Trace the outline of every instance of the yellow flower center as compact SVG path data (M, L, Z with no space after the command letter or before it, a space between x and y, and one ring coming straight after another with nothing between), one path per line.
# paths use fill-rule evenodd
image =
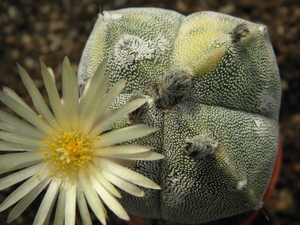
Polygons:
M65 131L61 130L58 132L53 130L52 135L47 137L47 140L43 140L43 142L50 146L47 148L40 148L40 150L44 151L45 159L44 161L52 162L56 169L51 173L52 177L56 172L62 172L63 177L67 174L75 175L75 171L84 169L86 165L91 159L91 155L94 150L91 147L91 141L89 136L83 136L81 131Z

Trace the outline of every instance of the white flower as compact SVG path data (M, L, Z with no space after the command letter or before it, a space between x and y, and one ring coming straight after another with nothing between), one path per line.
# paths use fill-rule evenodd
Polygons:
M109 75L105 75L106 61L101 64L94 75L86 86L80 99L77 86L76 76L70 65L69 60L65 58L62 71L62 100L59 96L52 71L41 60L41 70L51 106L51 110L49 109L33 81L24 69L18 65L20 75L30 95L38 113L34 112L15 92L8 88L3 88L3 92L0 92L0 100L17 114L25 120L20 119L0 110L0 151L9 151L14 153L2 154L0 158L0 174L16 171L0 180L0 190L24 181L19 187L8 196L0 206L0 212L17 203L10 213L7 222L11 222L22 213L35 198L48 186L46 193L41 203L33 224L45 224L49 222L52 209L56 206L54 224L75 224L76 201L84 224L92 224L87 204L88 203L90 207L102 224L106 224L106 211L102 201L118 216L123 219L128 220L128 215L115 197L120 198L121 196L116 186L133 195L142 196L146 193L135 185L156 189L161 189L158 185L149 179L130 169L122 166L125 160L156 160L162 158L162 155L151 151L151 147L134 145L115 145L122 142L142 137L156 131L158 129L139 124L103 133L117 121L144 104L148 100L143 98L132 101L117 109L106 110L120 93L125 85L125 80L121 80L105 94Z

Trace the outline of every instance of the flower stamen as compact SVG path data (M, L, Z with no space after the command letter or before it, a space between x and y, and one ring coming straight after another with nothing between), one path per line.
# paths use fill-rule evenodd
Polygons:
M51 161L55 167L54 173L60 171L66 174L69 174L69 172L74 173L74 170L79 170L77 169L83 170L85 167L87 162L91 161L91 155L93 151L91 147L91 140L89 136L83 136L81 131L65 131L61 130L58 132L53 131L51 136L49 136L43 142L50 146L47 148L43 148L44 154L47 161Z

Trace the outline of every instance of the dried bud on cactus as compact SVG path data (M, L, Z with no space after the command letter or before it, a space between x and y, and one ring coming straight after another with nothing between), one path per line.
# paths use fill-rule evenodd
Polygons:
M164 109L169 109L184 100L184 99L188 94L192 84L192 77L191 72L190 72L186 70L181 70L177 69L172 71L167 72L159 82L156 88L155 89L153 96L155 103L160 107Z
M231 34L232 42L236 43L240 41L242 37L243 38L246 37L249 32L249 31L247 27L246 23L243 23L239 24L233 28L233 30L229 33Z
M215 142L210 139L207 135L200 135L186 140L185 144L182 148L183 153L186 155L196 159L202 159L206 157L206 156L214 153L218 146L218 142Z

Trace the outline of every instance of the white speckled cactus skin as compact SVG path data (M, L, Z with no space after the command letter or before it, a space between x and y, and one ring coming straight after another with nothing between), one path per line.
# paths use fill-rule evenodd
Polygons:
M281 92L279 75L273 51L268 36L266 27L223 14L211 12L199 12L186 17L173 11L153 8L136 8L105 12L100 14L84 50L79 67L79 84L83 87L104 58L108 58L108 71L110 75L109 87L122 78L128 79L126 87L114 106L121 105L128 100L134 90L150 97L148 110L143 118L138 118L143 123L160 128L159 132L154 133L147 137L139 140L140 144L153 146L155 150L165 155L164 159L157 162L137 162L137 170L161 185L161 191L146 190L147 196L140 198L123 193L121 202L130 213L144 217L159 218L180 223L199 223L226 217L261 207L263 197L271 177L277 150L278 120ZM191 85L184 89L185 96L171 98L174 104L165 105L159 104L158 90L166 84L161 80L173 71L191 76ZM197 157L184 153L183 148L190 151L190 139L201 136L198 148L208 153ZM114 126L118 127L126 126L129 120L124 119Z

